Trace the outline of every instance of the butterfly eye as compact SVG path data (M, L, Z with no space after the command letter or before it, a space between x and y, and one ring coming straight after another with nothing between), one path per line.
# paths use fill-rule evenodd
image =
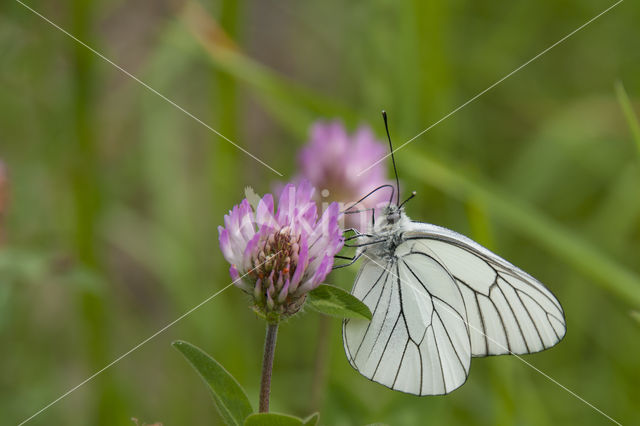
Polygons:
M397 223L400 219L400 211L394 208L388 211L387 216L387 223L392 224L393 224Z

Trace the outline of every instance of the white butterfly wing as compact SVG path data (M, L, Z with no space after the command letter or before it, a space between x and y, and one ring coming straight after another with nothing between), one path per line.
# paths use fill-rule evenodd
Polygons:
M352 366L367 378L393 389L417 395L435 395L449 393L463 384L468 374L471 356L471 345L464 317L466 313L462 294L448 272L438 262L419 254L408 253L409 244L403 244L396 251L396 258L385 260L367 254L351 292L371 309L373 316L371 321L348 319L343 322L343 337L346 354Z
M553 294L536 279L467 237L442 227L413 221L410 228L404 234L405 244L411 244L411 251L420 252L436 261L448 271L462 293L471 341L472 356L482 356L504 354L523 354L537 352L555 345L565 336L566 326L563 309Z

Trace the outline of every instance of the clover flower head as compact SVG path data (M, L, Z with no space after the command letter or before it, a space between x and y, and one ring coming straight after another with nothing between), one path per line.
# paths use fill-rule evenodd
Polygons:
M337 203L331 203L318 220L316 204L313 199L314 188L305 180L297 185L287 184L282 191L275 211L273 195L267 194L261 198L255 210L246 198L224 217L224 227L218 227L220 246L226 260L231 264L230 273L235 285L252 296L255 310L264 316L268 321L277 322L280 318L293 315L303 306L307 293L321 284L333 266L334 255L342 249L343 241L338 223L339 211Z
M348 203L356 201L377 187L390 183L386 176L386 170L384 161L370 167L386 154L386 145L377 139L369 127L362 126L349 136L343 124L338 121L324 122L319 120L311 129L309 142L301 149L298 159L300 173L299 178L308 180L317 188L322 188L322 193L328 200ZM388 200L389 195L388 191L379 191L362 202L360 209L376 207ZM347 226L362 229L366 224L366 218L347 214L345 220Z

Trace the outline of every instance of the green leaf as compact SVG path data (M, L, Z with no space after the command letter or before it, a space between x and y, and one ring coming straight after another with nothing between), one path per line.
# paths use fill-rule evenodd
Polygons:
M216 405L222 417L227 425L242 425L247 417L254 411L243 389L233 376L223 368L220 364L207 354L195 346L187 342L181 341L175 341L172 345L181 352L210 388Z
M243 426L300 426L308 424L296 417L288 415L275 413L256 413L247 417Z
M310 292L306 305L315 310L324 314L340 318L363 318L371 321L372 315L370 309L358 299L349 293L342 289L328 284L322 284Z
M303 420L303 425L306 426L316 426L319 420L319 413L315 412L317 413L314 413Z

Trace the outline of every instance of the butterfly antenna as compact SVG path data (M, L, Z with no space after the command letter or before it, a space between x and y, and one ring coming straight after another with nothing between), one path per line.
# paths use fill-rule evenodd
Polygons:
M413 191L412 194L399 205L399 208L401 208L409 201L417 195L416 191Z
M390 134L388 126L386 110L385 112L383 109L382 114L388 139L390 149L390 153L392 160L396 182L397 194L396 192L397 205L400 204L400 196L399 179L395 161L394 152L391 141Z

